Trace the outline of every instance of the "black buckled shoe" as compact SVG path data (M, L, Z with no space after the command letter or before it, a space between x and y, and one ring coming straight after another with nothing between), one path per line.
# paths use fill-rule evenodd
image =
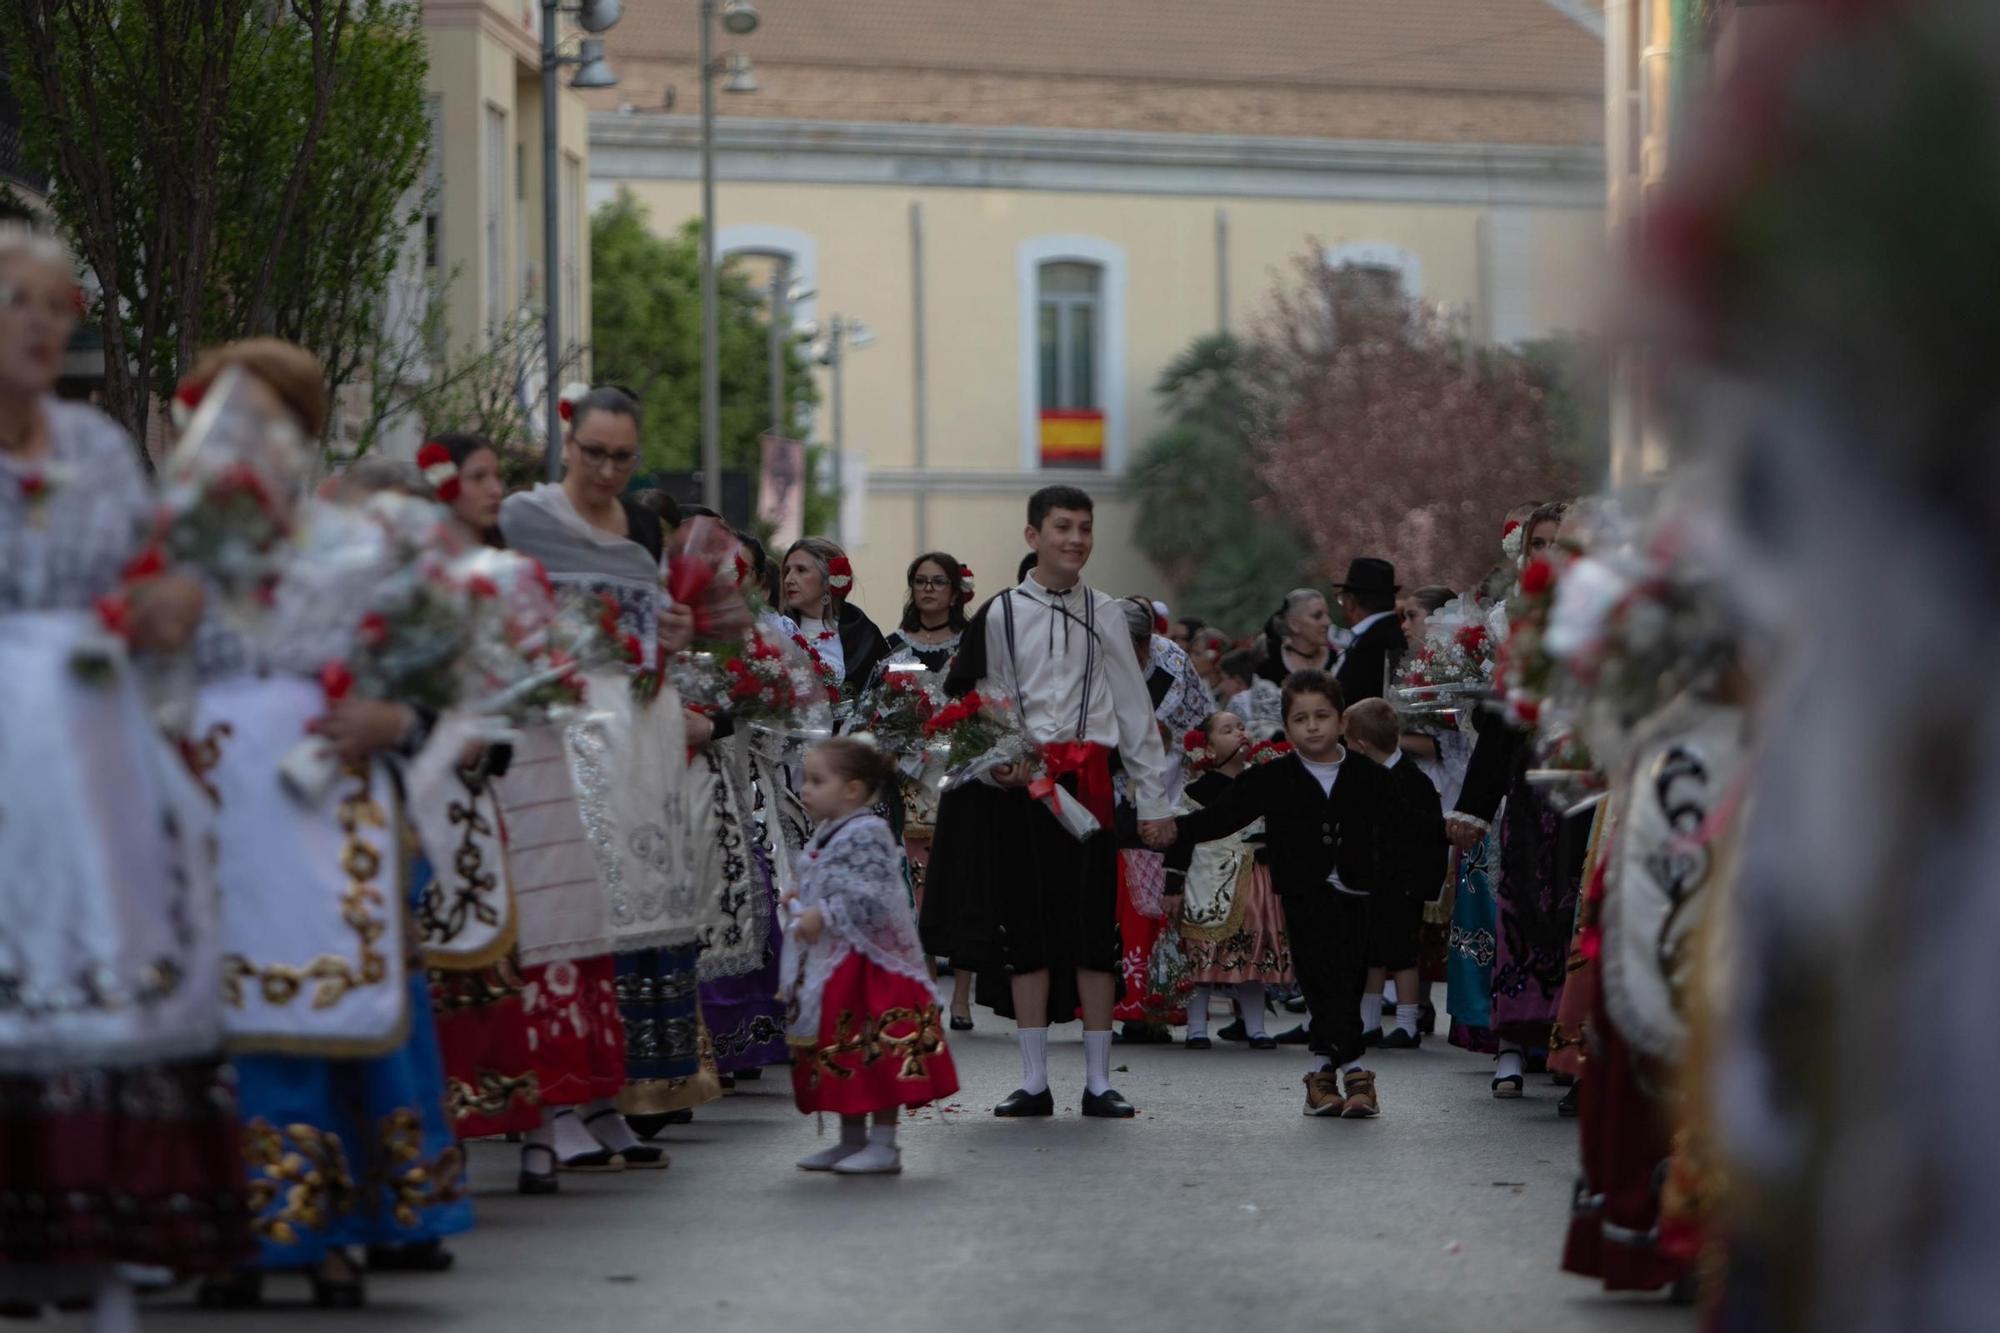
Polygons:
M1052 1092L1049 1088L1034 1094L1018 1089L994 1108L995 1117L1008 1118L1025 1118L1050 1117L1054 1115L1054 1104Z
M1136 1110L1116 1089L1108 1089L1104 1094L1098 1095L1085 1092L1081 1107L1081 1114L1087 1118L1129 1119L1136 1115Z
M1384 1039L1383 1030L1378 1027L1363 1032L1363 1044L1365 1048L1378 1048L1382 1046Z
M1247 1041L1247 1031L1245 1023L1240 1019L1235 1019L1216 1031L1215 1036L1223 1041L1242 1042Z
M1251 1037L1248 1043L1251 1050L1275 1050L1278 1044L1277 1039L1265 1034Z
M1304 1025L1299 1025L1276 1036L1275 1040L1278 1045L1291 1046L1306 1046L1310 1044L1310 1034L1308 1028Z
M954 1032L968 1032L974 1030L974 1023L971 1017L953 1014L949 1021L950 1030Z
M1185 1047L1189 1050L1210 1050L1213 1044L1211 1038L1204 1036L1190 1036L1185 1041Z
M1410 1050L1419 1049L1421 1045L1421 1037L1398 1026L1389 1030L1380 1041L1381 1048L1387 1050Z

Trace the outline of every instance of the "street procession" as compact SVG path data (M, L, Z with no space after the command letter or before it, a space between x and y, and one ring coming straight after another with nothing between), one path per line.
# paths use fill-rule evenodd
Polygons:
M8 1L0 39L0 1321L55 1330L476 1327L898 1330L1295 1325L1397 1330L1954 1333L1994 1327L2000 1167L1987 1149L2000 715L1982 687L2000 619L2000 390L1980 312L2000 310L2000 8L1982 0L1102 0L588 0Z

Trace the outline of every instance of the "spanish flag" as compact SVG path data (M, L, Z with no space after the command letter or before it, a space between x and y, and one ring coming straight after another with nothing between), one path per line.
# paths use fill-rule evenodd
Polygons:
M1043 467L1101 466L1104 450L1105 426L1104 414L1097 410L1043 410L1040 415L1040 453Z

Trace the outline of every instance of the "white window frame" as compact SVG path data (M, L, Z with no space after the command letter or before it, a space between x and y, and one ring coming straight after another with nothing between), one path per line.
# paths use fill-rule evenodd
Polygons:
M1086 235L1051 235L1029 238L1017 246L1016 259L1019 312L1019 376L1020 464L1023 471L1040 472L1039 281L1041 265L1053 262L1073 262L1094 265L1100 270L1098 387L1105 417L1105 446L1102 470L1108 474L1123 473L1126 459L1126 313L1127 263L1124 248L1109 240Z
M1423 267L1420 257L1406 248L1384 242L1352 242L1327 247L1323 252L1323 261L1328 268L1337 269L1346 265L1392 270L1399 273L1403 295L1414 300L1423 298Z
M724 226L717 231L717 265L723 265L730 255L740 253L780 256L786 260L792 286L815 294L788 304L794 330L816 320L819 267L817 244L813 235L797 229L775 224L747 223ZM856 312L864 318L868 312Z

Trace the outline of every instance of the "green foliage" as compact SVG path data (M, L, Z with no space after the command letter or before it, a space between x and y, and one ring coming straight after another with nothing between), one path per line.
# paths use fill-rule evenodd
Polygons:
M257 333L289 337L320 354L336 387L353 375L379 334L383 300L406 229L422 204L415 196L426 148L425 51L419 10L398 0L299 0L278 14L260 0L17 0L0 8L0 41L10 55L31 161L54 179L52 203L59 224L103 290L107 405L135 435L143 436L153 400L169 392L202 347Z
M1173 590L1176 614L1195 615L1237 637L1256 632L1269 610L1296 584L1311 556L1291 526L1271 512L1253 469L1252 434L1264 400L1261 354L1226 334L1199 337L1164 369L1155 387L1175 419L1147 442L1134 461L1129 485L1141 504L1134 537L1149 559L1161 568Z
M1600 489L1608 477L1610 452L1610 402L1607 370L1600 345L1571 334L1556 334L1522 342L1515 350L1530 366L1530 375L1543 392L1552 449L1577 467L1585 492Z
M700 224L691 220L668 238L653 232L646 209L624 191L597 211L592 220L592 353L596 380L633 389L643 406L642 467L647 471L687 471L699 468L701 343ZM769 326L764 302L741 276L724 269L718 281L722 466L757 472L760 437L769 430ZM817 395L802 340L793 338L786 348L787 436L800 439ZM808 515L814 503L809 483Z

